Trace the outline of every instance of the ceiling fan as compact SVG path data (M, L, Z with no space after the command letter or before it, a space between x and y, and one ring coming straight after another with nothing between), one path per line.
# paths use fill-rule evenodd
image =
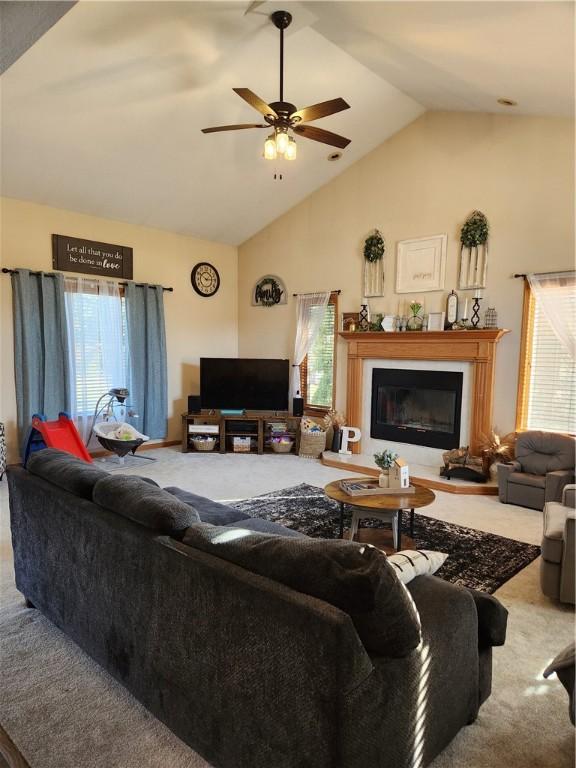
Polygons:
M350 143L350 139L315 126L302 124L334 114L349 108L349 106L344 99L338 98L323 102L298 110L294 104L284 101L284 31L292 22L292 15L286 11L280 10L271 14L270 18L280 33L280 92L279 101L268 104L248 88L233 88L235 92L249 104L264 116L265 123L256 123L218 126L202 129L202 133L208 133L256 128L274 128L273 133L268 136L265 142L264 155L266 159L275 160L279 155L289 160L296 159L296 142L290 131L302 137L343 149Z

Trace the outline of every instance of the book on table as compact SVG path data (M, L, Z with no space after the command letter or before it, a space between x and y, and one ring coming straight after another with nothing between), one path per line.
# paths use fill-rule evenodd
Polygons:
M407 488L390 488L380 487L377 480L372 481L366 480L359 481L349 480L342 480L339 487L348 495L353 497L357 496L382 495L407 495L415 493L415 487L411 485Z

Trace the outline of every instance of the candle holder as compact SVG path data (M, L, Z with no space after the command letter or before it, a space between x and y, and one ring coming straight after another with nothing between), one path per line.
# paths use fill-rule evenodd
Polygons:
M480 307L480 303L481 297L475 296L473 298L471 324L475 329L479 325L480 319L479 313Z

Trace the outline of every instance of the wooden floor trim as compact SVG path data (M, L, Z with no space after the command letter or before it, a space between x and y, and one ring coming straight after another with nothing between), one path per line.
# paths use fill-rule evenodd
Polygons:
M7 764L8 768L30 768L29 764L22 755L6 731L5 731L0 724L0 756L3 757ZM0 762L0 766L2 766L2 762Z
M472 483L467 485L452 483L449 480L425 478L410 475L410 482L414 485L428 488L432 490L438 490L449 493L463 495L498 495L498 490L497 486ZM354 465L339 460L336 453L333 458L322 455L321 460L323 465L367 476L377 477L379 474L379 470L373 466L362 466L358 464Z

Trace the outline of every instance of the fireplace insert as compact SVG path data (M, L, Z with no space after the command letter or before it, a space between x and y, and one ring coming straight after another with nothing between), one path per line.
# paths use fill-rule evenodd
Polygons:
M380 439L446 449L460 447L460 435L463 374L459 372L397 369L374 369L372 379L371 437Z

